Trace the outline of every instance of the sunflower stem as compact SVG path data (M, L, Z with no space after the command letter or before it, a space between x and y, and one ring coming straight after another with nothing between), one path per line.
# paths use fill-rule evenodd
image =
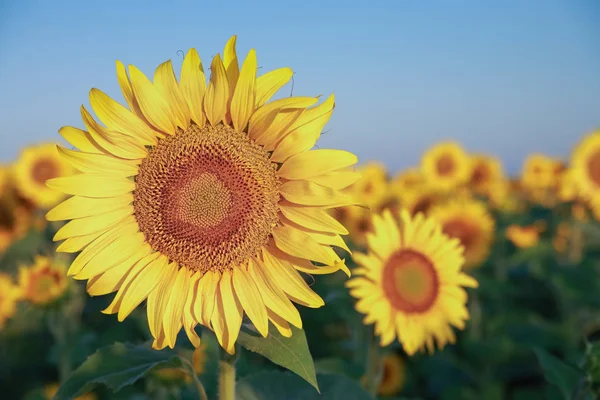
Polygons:
M364 383L365 390L373 396L377 395L382 373L382 361L380 345L376 334L375 333L372 327L369 330L370 334L370 338L367 357L366 361Z
M222 348L220 349L219 372L219 400L235 400L235 363L237 360L237 354L239 354L239 348L236 349L235 355L230 355Z

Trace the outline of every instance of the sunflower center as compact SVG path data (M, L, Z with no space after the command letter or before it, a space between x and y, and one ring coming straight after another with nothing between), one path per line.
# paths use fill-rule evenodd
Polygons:
M471 249L473 244L477 239L478 233L476 229L472 224L465 220L461 218L457 218L448 221L443 224L442 231L446 234L452 238L458 238L465 249L465 252Z
M433 304L438 296L439 288L439 281L437 273L430 259L418 252L413 250L400 250L390 256L384 267L382 279L383 283L383 289L386 296L395 308L406 313L422 313L428 310Z
M34 163L32 170L32 176L33 180L39 184L44 185L47 180L58 176L58 171L56 163L50 159L41 158Z
M242 265L267 243L278 220L279 184L274 164L269 160L269 154L260 146L251 141L245 133L239 133L227 126L210 127L193 125L187 130L161 140L141 163L134 193L135 217L150 246L168 257L173 261L196 271L220 271Z
M478 164L474 169L471 182L476 185L482 184L488 181L490 176L490 172L487 166L483 164Z
M426 195L415 203L412 209L412 215L417 215L415 214L421 213L425 214L430 210L434 203L434 200L432 196Z
M588 172L590 177L596 185L600 186L600 151L596 151L589 159L588 166Z
M454 159L448 154L442 154L437 161L436 166L437 172L438 170L439 175L444 176L449 175L454 171L455 165Z

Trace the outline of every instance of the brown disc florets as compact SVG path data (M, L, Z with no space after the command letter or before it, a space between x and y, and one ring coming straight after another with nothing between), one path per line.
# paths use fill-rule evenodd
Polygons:
M187 130L161 140L141 163L134 193L134 206L136 219L150 246L176 262L193 270L201 271L230 269L243 264L267 243L278 220L279 182L276 173L276 165L270 161L269 155L262 147L251 141L245 133L240 133L227 126L192 126Z

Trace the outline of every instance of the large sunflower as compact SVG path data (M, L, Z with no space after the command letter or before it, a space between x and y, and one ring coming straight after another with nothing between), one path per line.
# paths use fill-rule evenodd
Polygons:
M572 182L580 195L594 206L600 202L600 129L588 135L579 142L572 152L571 165Z
M464 248L465 268L470 268L478 266L486 260L489 255L494 237L495 223L485 204L477 200L464 198L462 199L455 199L446 203L438 205L430 210L429 215L441 225L443 232L453 238L459 239Z
M65 198L64 194L51 189L46 186L46 180L53 178L66 176L73 174L74 170L70 164L60 157L55 144L49 143L26 148L22 151L14 167L14 183L20 195L37 207L44 208L49 208L55 205Z
M353 271L357 277L346 282L352 296L357 297L356 310L366 315L364 323L369 324L375 323L375 332L380 336L381 346L387 346L397 337L407 353L412 355L426 347L432 353L435 348L435 341L440 349L456 339L450 325L463 329L465 321L469 316L466 306L467 294L463 287L478 287L475 280L460 271L463 263L462 248L458 240L446 236L433 219L425 218L422 213L412 218L404 209L401 213L401 225L397 223L389 211L373 216L374 231L367 235L369 250L368 254L354 253L354 259L360 266Z
M471 175L472 168L471 159L462 147L458 143L450 142L443 142L434 146L424 153L421 163L421 170L427 182L434 186L438 189L443 191L450 190L468 181Z
M361 176L345 168L357 162L355 155L341 150L311 150L334 109L333 95L317 106L318 97L289 97L267 102L293 76L290 68L277 69L257 78L257 60L253 48L239 69L234 36L226 43L223 58L218 54L212 60L208 86L197 50L191 49L184 59L179 83L169 60L158 67L152 83L139 69L117 62L117 76L129 109L118 103L96 88L90 91L90 104L105 127L96 122L83 106L81 112L87 131L65 126L59 133L81 151L59 148L59 152L82 174L47 181L50 187L74 196L47 213L48 220L72 220L57 232L54 240L65 240L57 249L64 252L80 252L67 273L77 279L88 280L87 289L92 296L118 292L105 312L124 320L141 302L147 299L147 314L155 348L173 347L182 326L195 347L200 343L194 328L198 323L213 329L222 347L232 354L245 313L263 336L267 336L269 320L285 336L291 335L290 324L301 327L300 315L291 301L309 307L321 307L325 302L310 289L299 272L321 274L348 269L330 246L345 246L339 234L347 232L325 209L354 204L352 197L340 191Z

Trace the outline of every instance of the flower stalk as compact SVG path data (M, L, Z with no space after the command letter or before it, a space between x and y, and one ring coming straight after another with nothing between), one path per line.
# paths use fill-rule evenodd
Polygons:
M220 350L220 357L218 366L219 370L219 392L218 396L219 400L235 400L235 378L236 380L235 363L237 360L237 356L228 354L222 347ZM239 354L239 347L236 352L235 354Z

